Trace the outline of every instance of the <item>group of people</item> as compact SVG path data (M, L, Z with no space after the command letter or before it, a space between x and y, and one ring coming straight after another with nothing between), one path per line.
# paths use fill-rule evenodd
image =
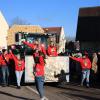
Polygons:
M9 83L10 81L9 77L10 73L9 74L9 69L10 65L9 67L10 63L10 59L14 60L15 64L15 65L12 66L16 68L14 68L15 70L16 77L17 83L17 88L20 89L20 84L22 75L25 67L25 63L24 59L20 57L20 55L15 56L10 49L8 54L8 52L7 49L2 49L2 51L0 57L0 63L2 74L2 85L3 87L8 86L11 84Z
M29 47L33 50L33 58L35 62L35 64L33 66L33 73L35 77L36 88L39 93L41 100L47 100L44 96L44 70L45 62L45 58L47 58L47 56L58 56L57 51L57 49L53 42L51 41L50 45L49 45L47 50L45 49L45 45L41 43L40 44L38 40L37 40L32 43L30 43L26 41L22 41L23 44L28 46ZM0 64L2 72L2 86L9 86L9 70L8 66L11 67L9 66L10 60L11 59L13 59L15 64L16 65L12 65L15 66L15 72L17 84L17 88L20 89L21 87L21 83L20 85L21 81L22 75L24 71L25 67L25 61L23 57L20 56L22 55L17 54L19 55L15 55L13 52L13 48L11 47L10 51L9 49L9 54L6 49L3 49L1 54L0 57Z
M93 73L92 74L96 75L98 68L97 61L98 63L98 58L96 53L94 52L92 55L92 59L90 59L89 54L86 52L83 53L83 54L79 52L75 54L72 54L72 56L68 56L72 59L75 60L75 61L80 63L82 73L81 86L85 85L84 84L85 78L86 80L86 87L90 87L90 75L91 71L90 73L91 69Z
M47 56L58 56L57 49L57 48L51 40L50 46L49 44L47 50L46 51L45 45L41 43L37 40L32 43L30 43L26 41L22 41L23 44L28 46L29 47L33 50L33 58L35 62L35 64L33 66L33 73L35 77L36 88L39 93L41 100L47 100L44 96L44 71L45 63L45 59L49 57ZM15 66L15 73L16 77L17 87L19 90L21 87L21 81L22 75L24 71L25 67L25 61L23 57L22 58L20 54L16 55L13 53L13 49L12 46L10 50L9 48L9 54L6 49L2 49L2 53L0 55L0 63L2 74L2 86L9 86L9 70L8 66L11 67L9 66L10 60L11 58L14 62L16 64L12 66ZM85 53L79 57L75 57L75 55L69 56L71 60L72 59L76 61L80 62L81 67L82 71L82 75L81 86L85 85L83 84L85 79L86 79L86 86L89 87L90 85L90 79L89 81L90 73L90 69L93 69L95 74L97 71L97 60L98 60L95 52L93 55L93 59L91 62L90 58L89 58L87 53Z

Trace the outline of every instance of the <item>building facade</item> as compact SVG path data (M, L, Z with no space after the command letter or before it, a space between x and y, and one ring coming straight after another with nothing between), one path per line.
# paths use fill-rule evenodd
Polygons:
M6 21L2 13L1 12L0 10L0 48L7 48L7 31L9 30L9 26Z
M81 49L96 50L100 50L100 7L90 7L86 8L80 8L79 10L78 23L77 27L76 40L80 42L80 45Z

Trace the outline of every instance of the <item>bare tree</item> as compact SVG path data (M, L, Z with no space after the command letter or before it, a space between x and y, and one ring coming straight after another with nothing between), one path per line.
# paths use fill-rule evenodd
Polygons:
M30 23L29 23L25 20L18 17L17 17L13 19L11 25L9 26L15 25L13 24L22 25L30 25Z
M65 38L67 42L71 41L75 41L75 37L67 36L69 37L66 36Z

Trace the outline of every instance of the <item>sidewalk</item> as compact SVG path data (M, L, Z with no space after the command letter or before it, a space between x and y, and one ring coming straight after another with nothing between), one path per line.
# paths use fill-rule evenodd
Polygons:
M18 89L14 86L6 87L1 87L0 85L0 100L39 100L39 97L36 93L32 92L29 90L24 86L20 89Z

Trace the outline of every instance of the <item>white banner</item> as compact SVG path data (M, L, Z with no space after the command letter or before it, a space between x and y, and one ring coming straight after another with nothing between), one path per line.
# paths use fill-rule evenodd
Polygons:
M69 57L61 56L57 56L59 57L49 57L46 59L45 72L45 82L52 82L65 81L69 82ZM32 56L26 56L25 59L25 82L34 82L33 67L34 61Z

